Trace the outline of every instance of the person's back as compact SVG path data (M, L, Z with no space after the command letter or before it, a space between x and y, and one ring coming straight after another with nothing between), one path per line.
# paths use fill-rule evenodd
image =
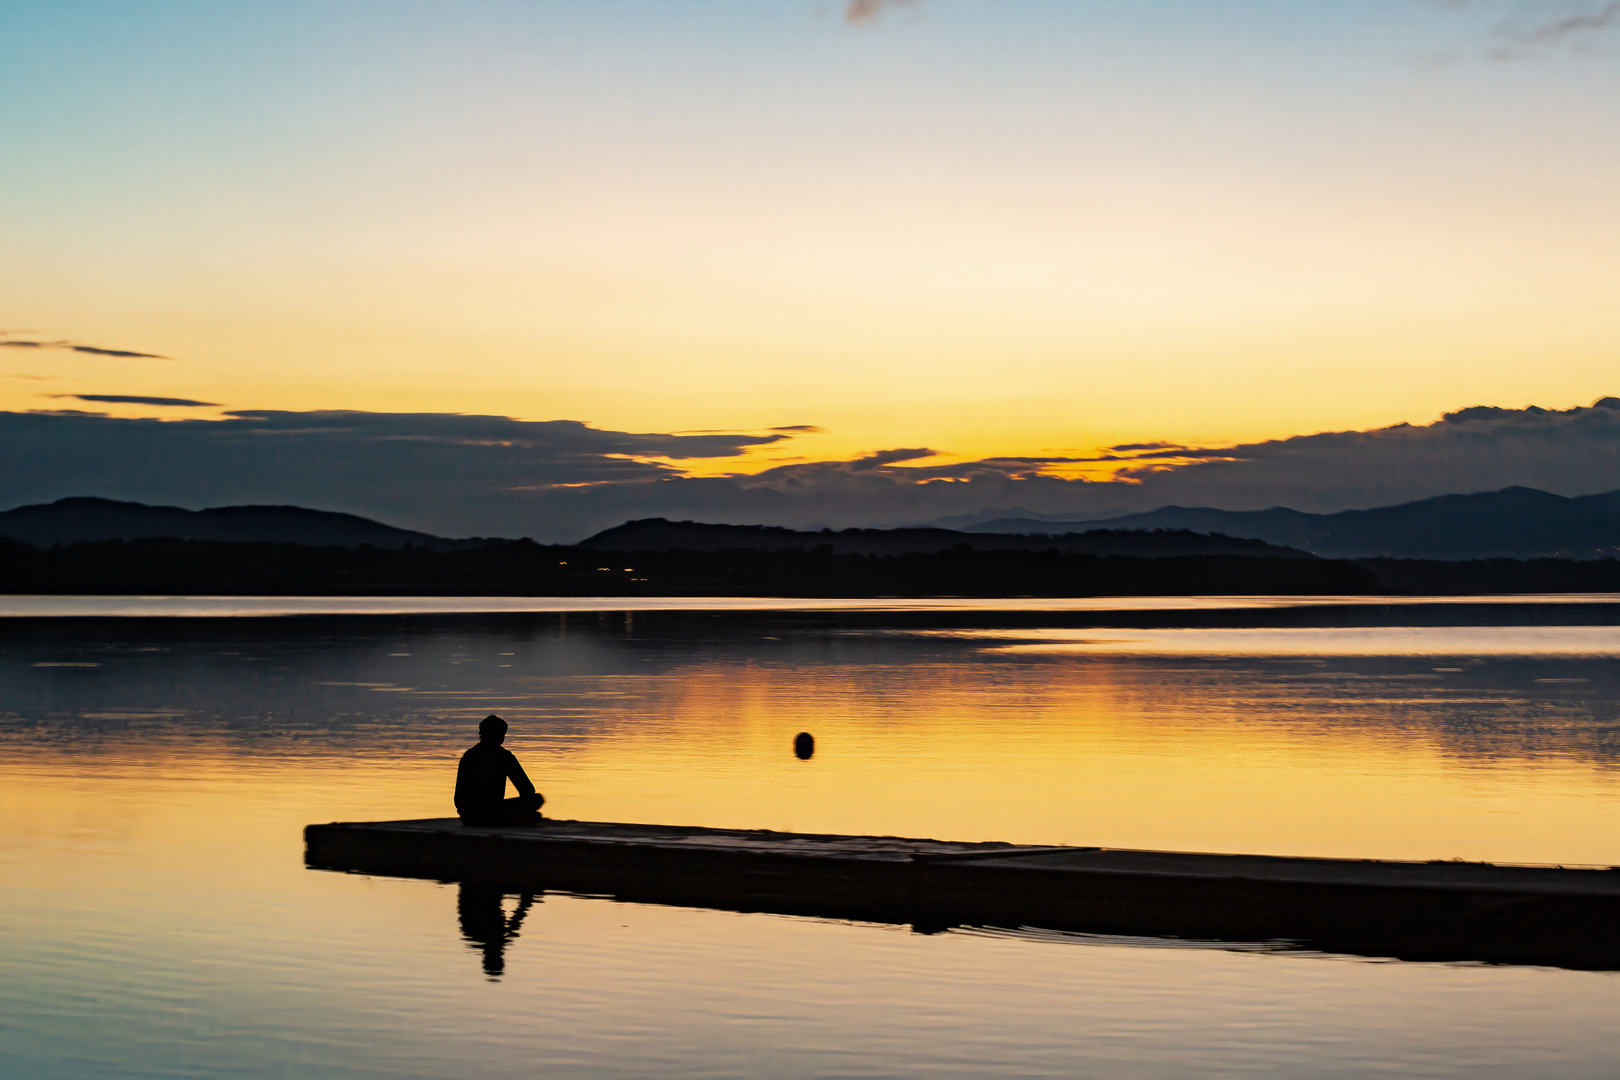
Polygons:
M507 776L515 770L522 771L514 755L502 745L481 740L462 754L458 768L454 800L459 812L467 807L482 807L504 801Z
M502 745L509 725L493 713L479 724L480 742L463 753L458 768L454 802L464 825L496 825L531 824L542 820L539 811L544 801L513 754ZM504 799L505 784L509 778L518 792L518 798Z

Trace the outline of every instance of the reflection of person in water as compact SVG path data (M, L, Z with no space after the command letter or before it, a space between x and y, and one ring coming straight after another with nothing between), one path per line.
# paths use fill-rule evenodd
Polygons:
M519 929L535 899L532 893L521 894L516 910L508 918L503 907L504 894L496 890L463 883L460 887L458 909L462 934L469 945L483 952L483 968L487 977L498 978L504 973L504 950L507 942L519 936Z
M479 723L480 742L467 750L461 757L458 769L454 803L464 825L516 825L535 824L542 820L539 810L544 801L513 754L502 746L509 726L504 720L492 714ZM518 792L517 798L503 799L508 778Z

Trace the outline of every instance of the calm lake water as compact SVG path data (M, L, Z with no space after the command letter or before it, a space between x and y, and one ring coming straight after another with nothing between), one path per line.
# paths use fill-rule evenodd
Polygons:
M1269 944L1122 939L1013 928L961 928L945 932L544 895L524 911L505 901L516 935L495 953L464 936L456 886L305 870L300 831L306 822L447 815L456 757L491 710L512 721L510 742L559 817L1166 849L1620 865L1620 600L1614 597L1379 603L1352 598L971 604L721 602L714 611L624 610L624 602L490 603L482 614L454 614L467 601L208 601L12 597L1 603L0 682L0 1073L24 1077L206 1077L1608 1076L1620 1054L1620 974L1331 956ZM815 732L816 756L795 760L791 737Z

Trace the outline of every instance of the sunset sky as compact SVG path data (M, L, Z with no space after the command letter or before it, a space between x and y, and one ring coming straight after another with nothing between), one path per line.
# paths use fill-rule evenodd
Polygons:
M793 460L844 460L892 447L932 447L940 463L1009 456L1087 456L1119 443L1222 445L1434 419L1468 405L1572 407L1620 390L1620 4L1555 0L934 0L847 4L827 0L0 0L0 251L0 410L87 409L118 417L211 418L222 409L474 413L639 433L824 428L680 467L692 474L755 472ZM177 398L221 407L82 401L72 395Z

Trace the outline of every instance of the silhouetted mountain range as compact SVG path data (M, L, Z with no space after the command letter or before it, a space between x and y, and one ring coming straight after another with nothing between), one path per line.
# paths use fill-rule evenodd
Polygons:
M1257 511L1232 511L1201 507L1167 506L1154 511L1082 523L1086 530L1172 529L1258 539L1330 558L1513 559L1552 557L1583 559L1606 558L1620 554L1620 491L1570 498L1526 487L1510 487L1498 491L1465 495L1449 495L1388 507L1315 515L1281 507ZM966 533L1041 535L1064 532L1063 522L1005 518L967 526Z
M352 514L308 509L294 506L228 506L197 511L91 497L77 497L0 512L0 536L39 546L113 540L130 540L161 537L207 541L287 543L315 546L401 548L407 545L443 549L482 545L483 540L453 540L393 527Z
M588 550L627 552L687 552L825 550L833 554L879 555L932 554L966 547L976 551L1056 551L1063 554L1124 555L1142 558L1159 558L1189 555L1242 555L1281 558L1314 558L1310 553L1253 539L1204 534L1185 529L1163 530L1091 530L1058 536L973 533L937 528L861 529L802 531L770 526L742 526L651 518L632 521L594 535L577 545Z
M594 551L825 551L854 555L931 554L967 546L980 552L1055 551L1064 554L1161 558L1187 555L1455 560L1560 558L1595 559L1620 556L1620 491L1570 498L1521 486L1493 492L1445 496L1388 507L1316 515L1280 507L1252 512L1176 506L1106 519L1066 522L1006 517L953 528L811 530L642 519L600 532L577 546ZM290 506L232 506L197 511L81 496L0 512L0 536L39 546L162 537L201 541L348 547L464 549L495 542L483 539L451 539L391 526L355 515Z

